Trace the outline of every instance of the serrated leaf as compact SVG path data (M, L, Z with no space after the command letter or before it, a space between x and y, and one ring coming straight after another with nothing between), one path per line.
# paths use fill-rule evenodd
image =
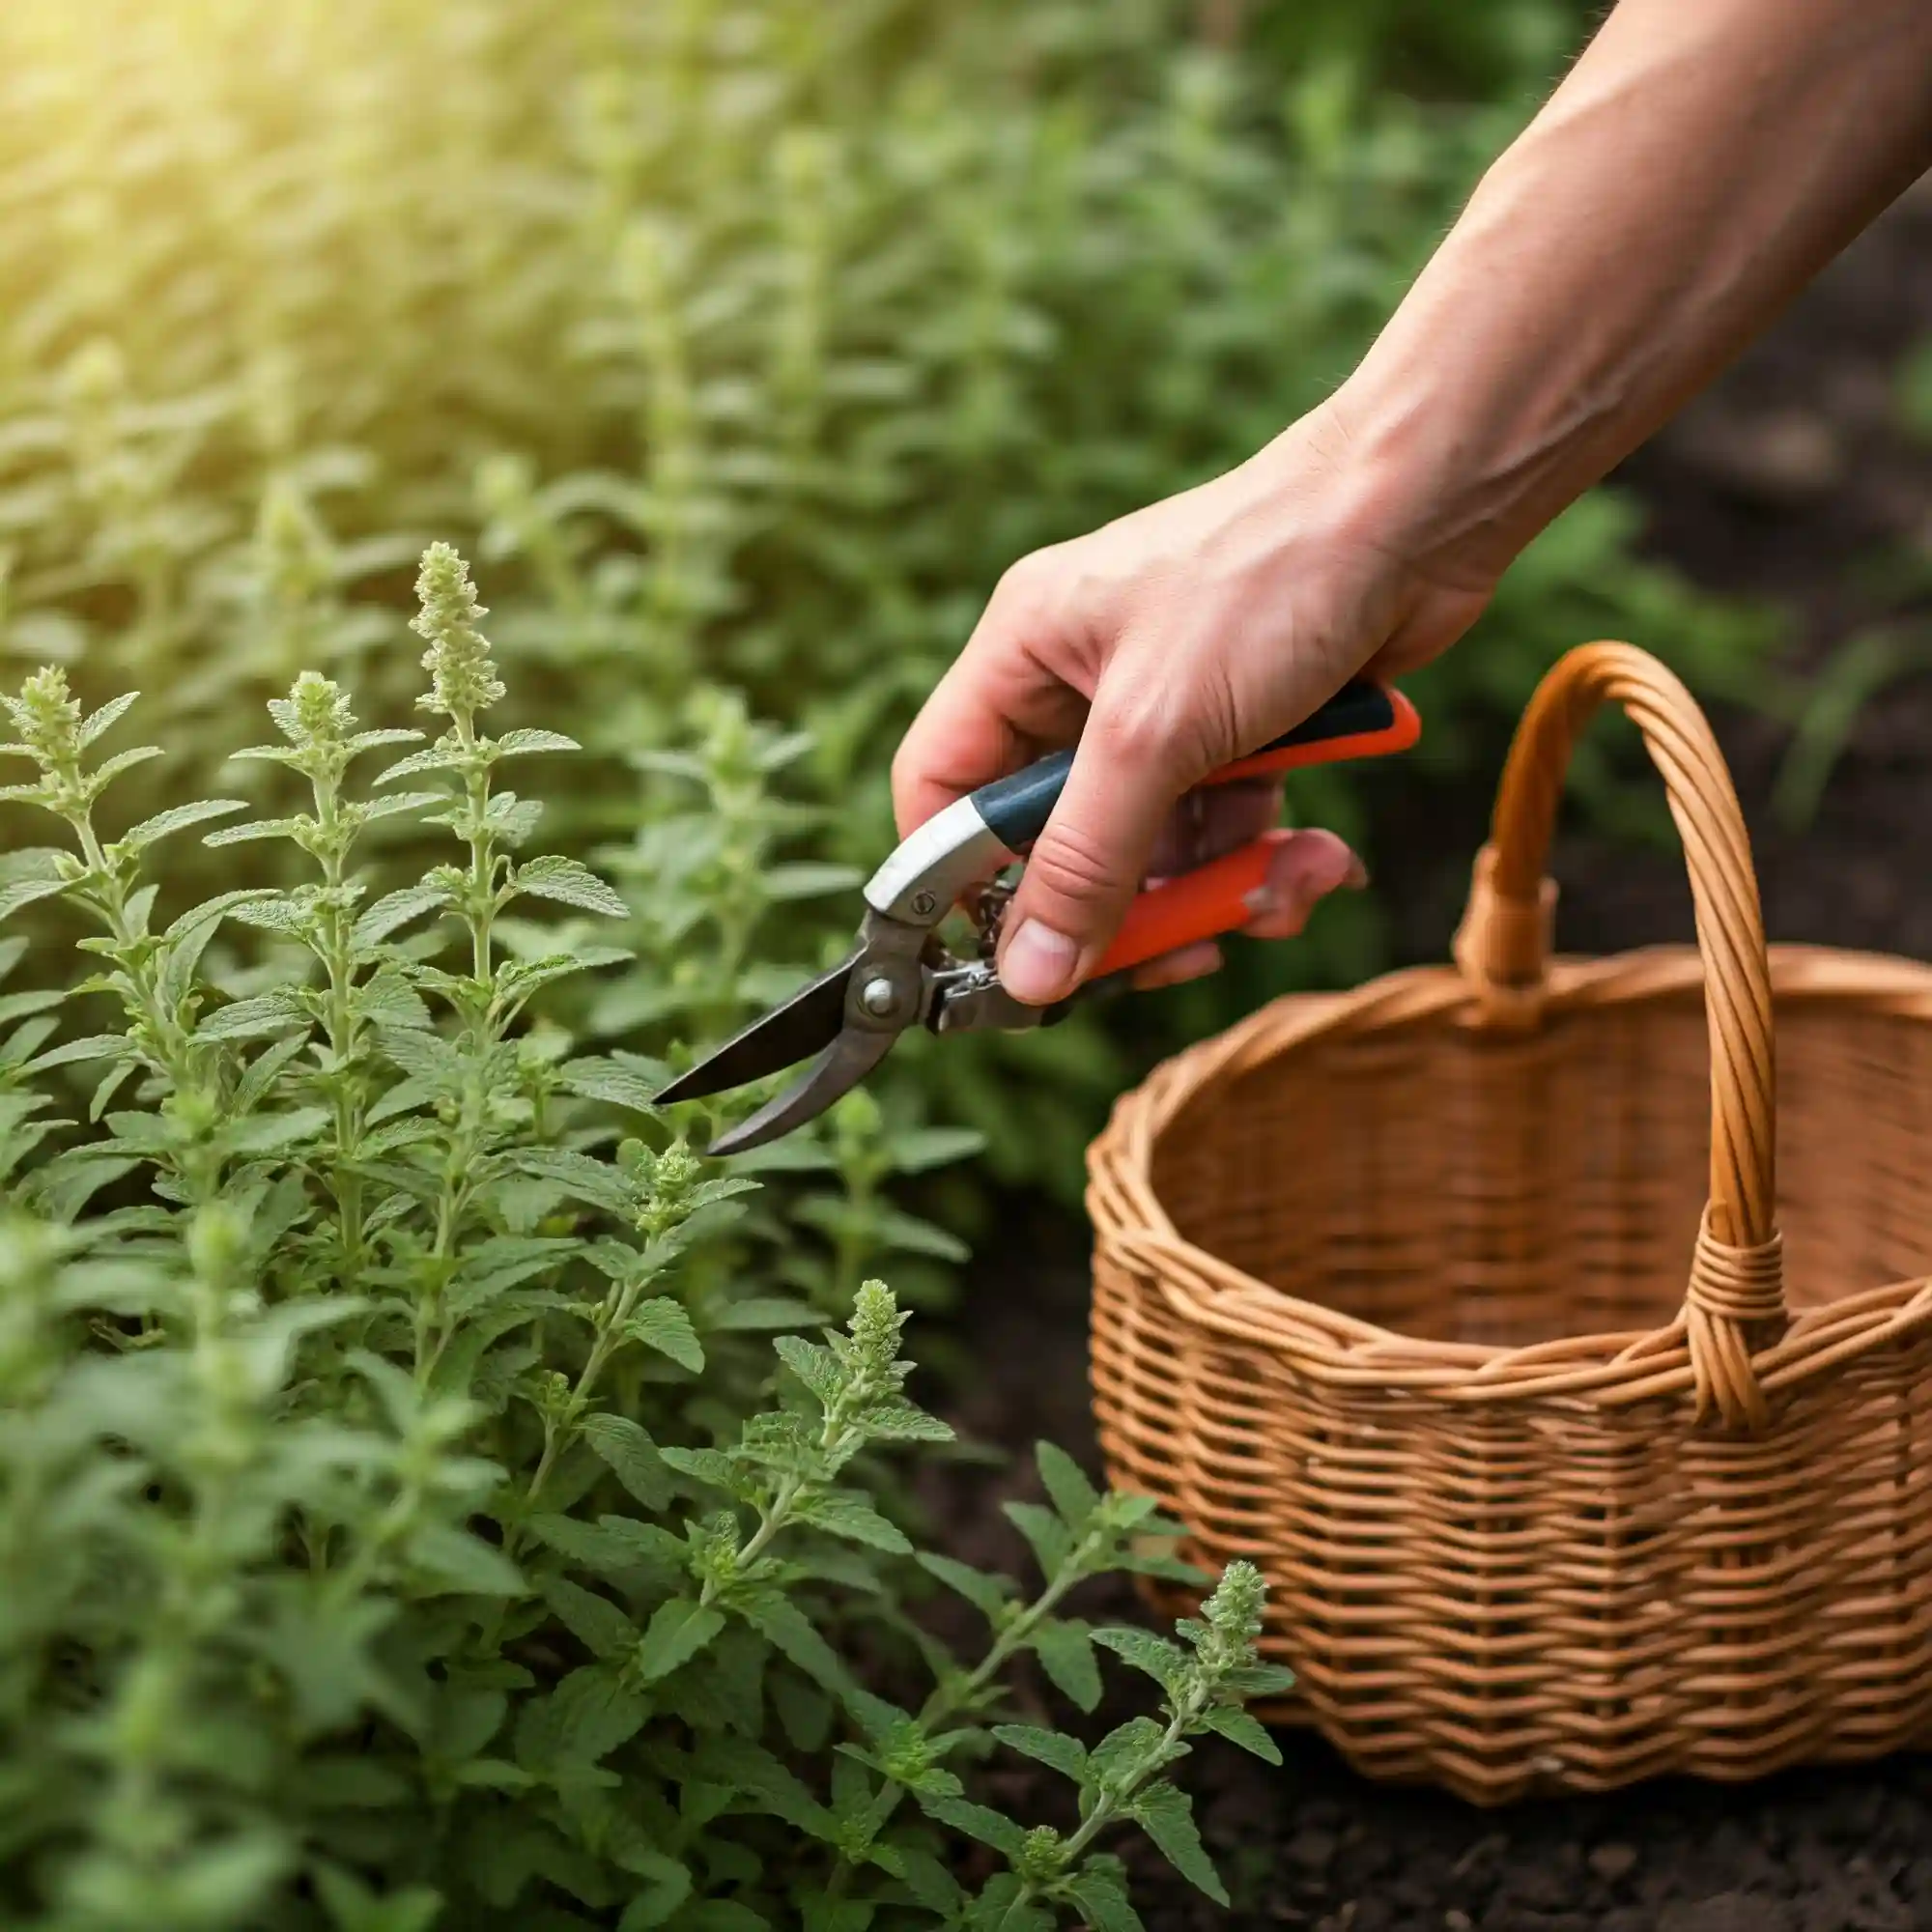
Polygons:
M450 769L462 765L467 754L458 747L440 741L395 762L377 775L370 782L377 786L384 785L401 778L431 770Z
M1082 1711L1090 1713L1098 1708L1103 1687L1090 1634L1084 1625L1063 1620L1050 1620L1037 1627L1032 1636L1032 1646L1051 1683Z
M213 848L276 838L292 838L298 831L312 826L312 821L299 816L286 816L278 818L250 821L241 825L224 827L204 837L203 844Z
M848 1702L858 1690L842 1661L794 1603L775 1589L743 1590L732 1601L732 1606L791 1662L820 1685Z
M1166 1690L1173 1690L1189 1664L1187 1656L1178 1645L1149 1631L1128 1627L1110 1627L1094 1632L1094 1641L1115 1652L1133 1667L1151 1677Z
M1055 1508L1076 1536L1082 1532L1099 1500L1099 1494L1086 1475L1066 1453L1052 1443L1041 1440L1036 1446L1037 1461L1042 1480Z
M562 1577L553 1577L544 1583L543 1597L563 1624L601 1661L628 1657L639 1639L639 1632L621 1608L604 1597Z
M91 745L116 724L138 699L139 692L128 692L110 699L86 718L80 728L79 743L84 748Z
M643 1682L652 1682L669 1674L701 1651L725 1626L725 1618L716 1607L679 1597L658 1606L634 1657L631 1667Z
M1074 1548L1074 1539L1057 1514L1039 1505L1018 1501L1009 1501L1002 1505L1003 1511L1027 1540L1042 1572L1049 1578L1055 1577L1066 1563Z
M202 1018L195 1028L196 1039L226 1040L270 1037L310 1024L308 1016L288 991L277 991L234 1001Z
M100 1034L69 1041L48 1049L27 1063L22 1070L26 1072L43 1071L65 1065L86 1063L131 1053L128 1039L123 1034Z
M582 1437L636 1500L646 1509L661 1511L669 1500L670 1487L663 1458L648 1433L633 1419L606 1412L596 1412L585 1418L582 1426Z
M582 748L576 740L553 731L530 728L512 729L494 742L494 750L498 756L511 756L549 752L578 752Z
M228 1150L235 1155L258 1155L285 1149L317 1136L331 1122L328 1111L321 1107L306 1107L280 1114L262 1114L230 1126L227 1137Z
M132 827L116 842L128 849L138 851L159 839L202 822L247 809L247 801L220 799L197 802L169 809L141 821Z
M554 1182L572 1197L628 1220L636 1208L634 1193L620 1171L611 1164L571 1150L547 1148L527 1148L515 1151L508 1158L516 1171Z
M774 1344L775 1350L811 1393L826 1405L836 1399L841 1382L841 1372L838 1359L828 1348L795 1335L781 1335Z
M1130 1813L1155 1846L1179 1873L1222 1907L1230 1906L1228 1894L1203 1845L1187 1795L1172 1784L1162 1782L1148 1787L1136 1797Z
M1282 1753L1264 1726L1248 1712L1233 1706L1212 1706L1203 1714L1202 1721L1210 1729L1256 1756L1273 1765L1280 1765L1283 1761Z
M664 1082L601 1058L586 1058L566 1063L557 1072L557 1083L565 1092L642 1113L654 1112L653 1096Z
M1064 1894L1077 1906L1092 1932L1148 1932L1144 1922L1134 1909L1120 1880L1110 1873L1088 1870L1077 1875L1064 1888Z
M521 1527L559 1554L588 1570L620 1580L641 1570L662 1585L684 1577L690 1552L685 1545L668 1530L609 1516L592 1524L556 1513L539 1512L523 1519Z
M616 1670L607 1664L579 1667L560 1681L550 1701L557 1757L579 1763L596 1763L636 1734L649 1715L649 1703L640 1693L626 1685Z
M656 1297L642 1301L633 1312L622 1331L626 1337L664 1354L695 1375L702 1371L705 1359L703 1349L682 1305L668 1297Z
M450 896L443 888L425 885L415 885L393 891L371 904L359 917L352 929L352 946L358 950L373 948L404 925L426 913L447 904Z
M835 1536L894 1554L910 1554L913 1547L901 1531L861 1497L843 1492L820 1492L807 1493L795 1508L795 1519Z
M1001 1724L993 1727L992 1734L999 1742L1026 1756L1046 1765L1077 1782L1085 1780L1089 1774L1087 1752L1077 1740L1037 1726L1015 1724Z
M512 881L513 892L567 904L577 909L611 917L628 917L629 907L610 885L579 861L553 854L531 860L517 868Z
M981 1805L953 1797L927 1797L920 1794L919 1803L928 1816L986 1844L1016 1861L1025 1852L1026 1834L1022 1828L1002 1814Z
M1018 1592L1010 1579L999 1575L982 1572L947 1555L922 1550L917 1553L917 1562L929 1574L981 1611L990 1620L997 1619L1006 1605L1014 1600Z
M4 920L30 904L62 893L66 888L60 879L21 879L0 886L0 920Z

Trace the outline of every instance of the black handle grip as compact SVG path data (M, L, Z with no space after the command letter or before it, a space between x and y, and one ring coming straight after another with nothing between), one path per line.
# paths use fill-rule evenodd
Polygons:
M1351 680L1307 720L1203 781L1209 784L1248 776L1268 776L1267 761L1301 749L1346 739L1363 739L1363 755L1384 749L1398 749L1397 734L1405 718L1388 689L1367 678ZM1073 762L1073 750L1055 751L1019 772L984 785L972 794L972 801L989 829L1009 851L1019 852L1039 836L1059 800Z

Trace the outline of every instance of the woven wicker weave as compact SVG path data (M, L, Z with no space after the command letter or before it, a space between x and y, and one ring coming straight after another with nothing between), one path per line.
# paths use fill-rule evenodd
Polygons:
M1266 1654L1298 1673L1293 1700L1264 1715L1317 1725L1363 1771L1494 1803L1536 1791L1608 1787L1672 1770L1723 1780L1932 1741L1932 966L1765 942L1745 827L1719 751L1689 693L1645 653L1612 642L1575 650L1544 681L1518 734L1451 966L1400 972L1343 995L1290 996L1174 1060L1122 1100L1089 1159L1095 1244L1093 1351L1100 1437L1113 1481L1154 1496L1190 1527L1193 1561L1256 1560L1272 1583ZM1572 741L1606 698L1634 717L1665 781L1693 886L1698 944L1581 962L1548 957L1554 894L1542 869Z

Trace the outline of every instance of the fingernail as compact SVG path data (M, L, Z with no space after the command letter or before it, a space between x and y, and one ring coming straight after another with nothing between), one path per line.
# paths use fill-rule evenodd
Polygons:
M1041 1005L1061 997L1070 990L1079 963L1080 950L1076 941L1034 920L1027 920L1012 932L1000 958L999 971L1000 981L1013 997L1027 1004Z

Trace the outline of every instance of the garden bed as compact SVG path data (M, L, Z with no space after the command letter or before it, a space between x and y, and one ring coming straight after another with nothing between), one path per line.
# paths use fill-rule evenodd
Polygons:
M1279 1772L1211 1740L1191 1767L1205 1834L1236 1901L1228 1917L1147 1858L1137 1895L1150 1927L1470 1928L1492 1932L1877 1932L1932 1925L1932 1764L1919 1759L1788 1776L1736 1790L1673 1782L1487 1814L1434 1793L1384 1789L1354 1775L1317 1739L1285 1735ZM1785 668L1809 676L1848 639L1878 622L1911 627L1925 602L1897 561L1924 549L1932 507L1932 460L1900 423L1893 379L1903 356L1932 324L1932 201L1919 194L1878 226L1703 403L1628 467L1653 516L1652 548L1710 587L1775 598L1793 621ZM1779 819L1772 803L1792 737L1785 724L1737 707L1712 707L1750 821L1773 937L1932 956L1932 671L1889 683L1851 727L1817 811L1802 828ZM1042 1435L1094 1460L1087 1378L1087 1274L1081 1229L1031 1219L1007 1233L993 1265L977 1268L967 1334L982 1373L952 1405L953 1420L976 1438L1018 1450ZM1492 771L1451 797L1414 787L1393 798L1377 826L1376 867L1403 960L1441 960L1486 820ZM1559 842L1563 946L1590 953L1690 936L1690 898L1675 856L1573 836ZM1016 1560L996 1504L1019 1479L956 1470L927 1485L964 1557L997 1566ZM1008 1795L1017 1815L1052 1815L1052 1779L1017 1770ZM1124 1589L1095 1609L1132 1615ZM1669 639L1634 640L1668 657Z

